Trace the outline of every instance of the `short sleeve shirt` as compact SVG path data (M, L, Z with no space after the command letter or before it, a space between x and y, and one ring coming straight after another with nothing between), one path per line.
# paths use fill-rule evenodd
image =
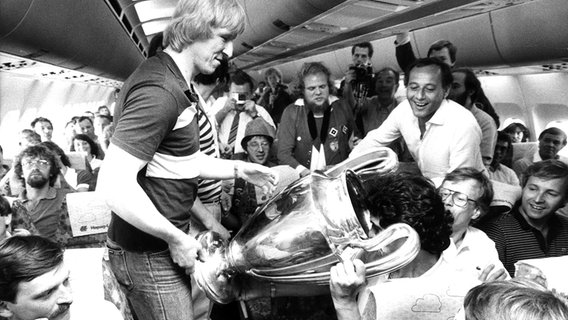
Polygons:
M190 209L194 201L199 171L192 162L199 153L199 130L197 118L197 97L189 87L175 63L167 53L161 53L147 60L129 77L122 89L115 117L116 130L110 142L134 156L149 163L138 172L137 181L161 214L180 230L187 232L189 228ZM159 251L167 248L167 244L162 240L145 233L131 225L114 213L109 228L109 237L127 250L140 252L147 251Z

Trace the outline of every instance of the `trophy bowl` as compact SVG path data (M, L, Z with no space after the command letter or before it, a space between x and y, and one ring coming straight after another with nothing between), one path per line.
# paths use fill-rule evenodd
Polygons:
M234 281L240 274L268 283L297 284L299 289L303 285L328 285L330 276L329 271L332 266L343 260L365 257L368 278L400 268L414 259L420 248L418 236L412 228L404 224L391 225L372 238L368 234L372 227L365 191L357 174L346 167L356 167L363 163L368 167L369 154L360 159L339 165L326 172L314 172L296 181L277 194L255 212L230 242L223 241L215 232L205 232L198 236L204 253L201 261L197 261L194 276L198 285L214 302L227 303L236 299L240 290L238 281Z

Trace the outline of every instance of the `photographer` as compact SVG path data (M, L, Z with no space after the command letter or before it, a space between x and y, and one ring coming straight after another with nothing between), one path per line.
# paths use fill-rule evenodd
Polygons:
M219 147L222 158L231 159L235 154L245 152L241 145L241 141L244 136L246 126L249 122L258 117L262 118L275 128L274 122L268 112L262 107L256 104L252 100L254 87L252 78L246 73L240 70L231 76L230 85L230 94L228 98L219 98L226 99L224 106L215 116L219 127Z
M353 111L357 127L359 132L364 131L362 118L359 111L366 97L370 97L375 94L373 70L371 60L373 53L373 47L368 41L354 45L352 48L352 63L349 67L344 80L341 84L340 91L341 95L347 102Z

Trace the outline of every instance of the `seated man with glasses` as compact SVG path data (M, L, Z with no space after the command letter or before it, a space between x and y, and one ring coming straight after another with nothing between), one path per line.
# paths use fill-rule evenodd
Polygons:
M493 190L490 180L478 170L468 167L454 170L446 176L438 190L447 211L451 212L454 219L451 236L452 244L444 251L443 258L454 261L455 270L467 273L473 272L478 275L478 280L482 281L508 278L508 274L499 259L495 244L484 232L471 225L488 213L490 203L493 197Z
M26 187L12 205L12 220L11 224L14 234L28 234L41 235L67 247L103 241L102 237L92 236L84 236L72 239L72 234L66 200L66 195L74 191L66 188L55 188L54 184L60 173L59 161L56 160L56 155L43 145L36 145L24 149L16 158L14 167L16 175Z
M230 197L222 196L222 200L224 215L224 221L230 229L237 230L253 214L258 206L264 203L268 200L268 196L264 194L261 189L248 182L240 178L233 180L227 180L223 181L223 191ZM269 161L269 154L275 136L274 128L266 121L262 118L258 117L248 123L241 143L241 148L246 151L241 155L242 159L236 158L247 162L260 164L269 167L275 166L275 164Z

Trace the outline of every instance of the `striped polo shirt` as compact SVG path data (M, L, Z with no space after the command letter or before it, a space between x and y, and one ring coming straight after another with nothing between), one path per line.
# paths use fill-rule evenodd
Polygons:
M562 256L568 254L568 218L554 213L549 222L549 232L546 240L541 232L529 225L519 211L519 207L520 203L517 203L510 213L501 215L485 224L479 226L495 243L500 259L511 276L514 276L515 268L513 264L520 260Z
M213 125L205 110L207 104L197 91L199 98L198 120L199 130L199 141L200 151L205 154L213 157L218 158L218 148L216 144L216 133ZM198 196L203 204L218 202L220 200L221 190L221 180L198 179Z

